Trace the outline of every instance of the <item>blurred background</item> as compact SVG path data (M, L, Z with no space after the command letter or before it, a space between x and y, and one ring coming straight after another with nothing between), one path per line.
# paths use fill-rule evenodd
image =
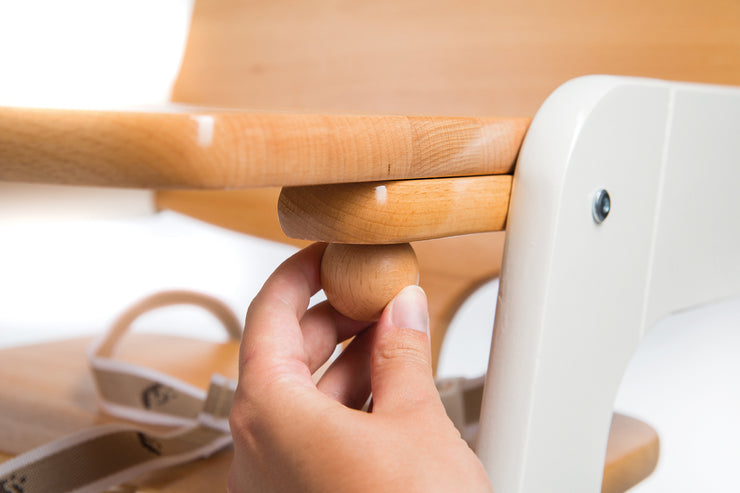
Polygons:
M569 78L586 73L612 73L740 84L740 10L734 2L684 2L678 10L665 1L646 7L629 1L609 15L592 4L574 2L515 5L467 1L455 4L474 13L440 19L431 14L451 2L287 2L185 1L0 0L0 106L83 108L152 108L173 102L281 110L416 113L531 117L547 94ZM231 231L169 211L156 212L151 192L0 183L0 348L102 332L124 307L146 294L169 288L186 288L206 292L226 301L240 317L269 273L297 248ZM665 319L647 335L626 374L615 408L650 423L661 435L661 459L655 473L632 491L735 491L735 467L740 459L740 357L740 301L733 300ZM471 296L454 319L440 357L439 376L479 376L486 370L498 281L491 281ZM150 313L137 322L142 330L155 330L218 339L221 333L204 313L184 308ZM223 29L224 18L241 18L243 29ZM680 44L682 60L671 62L672 50ZM338 19L362 20L330 29ZM525 22L524 11L539 12L531 23ZM499 25L495 49L487 44ZM233 72L248 74L234 83Z

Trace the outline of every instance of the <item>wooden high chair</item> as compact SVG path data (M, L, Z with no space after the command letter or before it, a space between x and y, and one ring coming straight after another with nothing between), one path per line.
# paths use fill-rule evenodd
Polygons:
M286 230L300 239L369 244L416 242L422 284L430 298L434 355L438 355L446 326L461 303L474 289L497 274L505 253L478 451L497 492L596 491L624 491L648 475L657 461L658 437L647 425L613 414L613 400L623 371L645 330L666 313L740 293L740 208L733 204L740 175L736 129L740 128L740 92L734 89L614 77L573 78L590 73L608 73L740 86L740 6L723 2L635 5L616 2L503 3L417 2L247 2L216 0L196 3L185 57L173 94L173 103L249 110L186 109L176 113L131 113L1 109L0 114L0 180L156 189L157 205L243 232L287 242L273 214L280 188L286 186L280 206ZM83 341L3 351L0 370L27 378L38 391L19 400L12 390L2 393L2 427L15 426L2 442L11 454L76 428L107 420L95 407L91 382L84 377ZM221 478L230 460L226 452L211 459L141 480L146 491L196 491ZM199 350L188 341L175 341L173 354L204 354L202 376L176 357L160 363L162 367L202 386L216 360L236 345ZM59 412L61 424L38 430L22 417L43 399L37 417ZM134 340L127 357L151 364L150 337ZM688 285L678 287L670 275L683 268ZM37 369L54 364L53 384ZM535 115L534 119L490 117Z

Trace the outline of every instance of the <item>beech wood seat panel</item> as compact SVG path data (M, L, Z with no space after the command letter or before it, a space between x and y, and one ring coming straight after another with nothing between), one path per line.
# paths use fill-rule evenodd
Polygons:
M161 188L230 189L269 186L303 185L444 176L504 174L511 172L530 119L464 118L256 113L183 108L149 112L49 110L0 107L0 180L121 187Z
M740 85L740 2L732 0L520 0L375 0L371 2L352 0L281 1L196 0L192 25L180 74L172 93L172 101L273 111L470 116L533 116L547 96L563 83L581 75L598 74L637 76L674 80Z

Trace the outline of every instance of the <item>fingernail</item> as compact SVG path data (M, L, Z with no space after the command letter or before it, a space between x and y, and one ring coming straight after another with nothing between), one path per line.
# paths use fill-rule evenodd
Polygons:
M394 298L391 308L391 320L396 327L413 329L427 334L429 326L429 318L426 295L422 288L418 286L407 286Z

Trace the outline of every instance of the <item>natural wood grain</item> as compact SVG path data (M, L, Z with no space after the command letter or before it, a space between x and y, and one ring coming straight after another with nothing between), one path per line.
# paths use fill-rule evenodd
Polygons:
M436 367L441 346L448 326L457 311L470 294L481 285L498 276L502 260L505 232L493 232L415 242L413 246L417 254L420 274L420 284L427 294L429 302L433 363ZM171 209L217 225L277 242L290 243L302 249L311 242L289 238L283 232L273 211L277 209L279 188L229 191L157 191L156 202L159 209Z
M84 427L109 422L114 419L98 411L96 393L88 365L85 351L90 339L66 340L50 343L0 350L0 373L3 383L0 387L0 451L18 453ZM215 343L178 337L149 334L129 334L120 345L117 358L166 372L201 388L207 388L212 373L217 372L229 378L236 378L238 341Z
M651 474L657 465L660 451L660 442L657 432L647 424L634 418L614 413L610 429L602 489L602 493L618 493L626 491Z
M112 420L97 410L94 386L88 367L85 353L91 339L83 338L2 350L0 354L0 376L4 383L0 389L0 462L20 452L75 431ZM238 345L233 343L219 344L176 337L145 334L130 334L121 347L120 357L125 360L155 368L199 386L205 387L211 374L216 371L235 378ZM628 461L647 450L657 451L657 437L652 428L638 421L615 414L610 435L604 485L635 485L655 467L655 461L640 461L637 469L622 466L622 461ZM231 450L226 450L207 459L153 473L127 484L130 490L151 493L188 493L223 490L232 455ZM610 486L603 492L616 493L625 490ZM615 440L619 440L619 446L615 448Z
M156 210L172 210L224 228L283 243L291 244L301 248L307 246L311 242L289 238L283 232L277 218L277 206L280 188L270 187L242 190L217 191L201 190L159 190L154 193Z
M181 73L173 90L172 100L189 103L290 111L474 115L533 115L552 90L571 78L587 74L604 73L740 85L740 2L721 0L660 0L647 2L616 0L507 1L437 0L316 1L248 2L241 0L197 0ZM444 332L457 308L476 287L499 274L504 233L488 233L414 243L421 270L421 282L430 300L433 351L438 355Z
M0 388L0 450L10 454L19 453L65 435L94 425L121 421L100 412L97 405L97 394L87 362L86 350L92 339L83 338L9 349L0 351L0 375L4 383ZM216 343L179 337L150 334L129 334L120 345L116 358L159 370L205 389L213 373L219 373L230 378L237 378L238 341ZM194 491L220 491L225 489L225 474L231 461L231 452L227 450L203 461L153 474L132 483L142 489L134 491L169 492Z
M331 183L440 176L510 173L529 119L506 119L266 114L200 110L188 110L181 113L48 110L9 108L0 108L0 180L123 187L208 189Z
M364 244L384 244L414 241L480 232L503 230L505 226L512 180L510 175L394 181L283 188L278 204L278 215L283 231L290 237L315 241Z
M198 0L195 4L192 26L179 78L173 90L173 101L275 110L415 114L532 116L555 87L572 78L587 74L604 73L740 85L740 2L729 0L601 0L560 0L554 3L540 0L449 0L301 1Z
M389 245L350 245L333 243L327 246L321 262L321 283L328 300L337 311L355 320L368 321L375 321L392 298L405 287L419 282L419 265L413 249L408 243Z

